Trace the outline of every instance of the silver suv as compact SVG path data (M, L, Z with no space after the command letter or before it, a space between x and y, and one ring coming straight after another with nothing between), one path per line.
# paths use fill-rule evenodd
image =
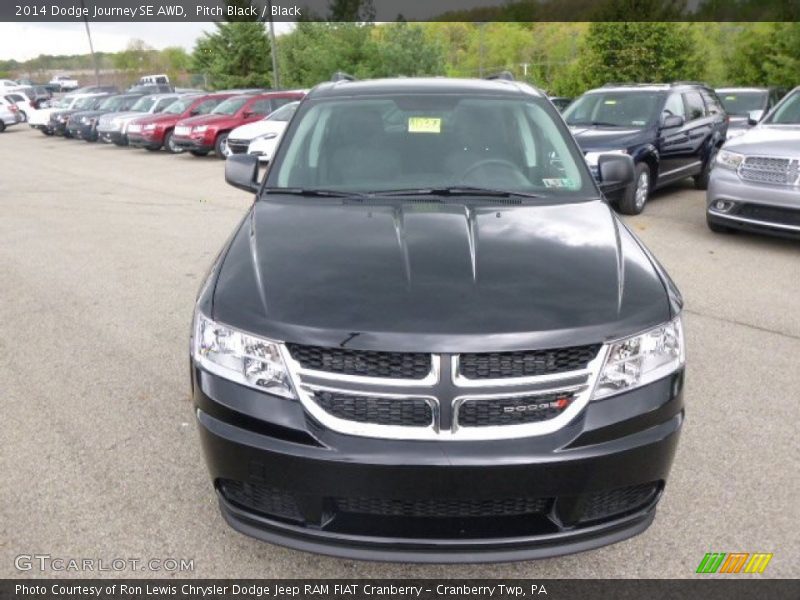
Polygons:
M735 228L800 238L800 86L785 97L758 125L739 137L728 141L719 152L712 170L707 195L707 220L709 228L716 233L727 232Z

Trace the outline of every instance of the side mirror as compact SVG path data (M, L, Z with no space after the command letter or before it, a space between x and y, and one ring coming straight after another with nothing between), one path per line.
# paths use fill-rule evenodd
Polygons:
M599 154L598 161L599 187L604 191L631 186L634 182L635 174L634 163L632 157L626 154Z
M748 125L752 126L757 124L761 120L764 115L765 110L753 110L748 112Z
M662 116L662 128L666 129L679 127L683 125L685 121L683 116L678 115L674 115L670 114Z
M242 113L242 117L245 118L249 118L253 116L254 116L255 113L251 111L246 111Z
M259 163L257 157L245 154L234 154L227 157L225 164L225 178L226 182L234 187L250 192L255 193L259 188L258 174L259 170Z

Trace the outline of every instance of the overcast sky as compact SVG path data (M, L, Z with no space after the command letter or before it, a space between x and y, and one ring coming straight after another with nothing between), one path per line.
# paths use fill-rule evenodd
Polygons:
M0 59L26 60L42 54L61 55L82 54L90 52L83 21L73 23L25 23L19 24L4 22L0 23ZM189 50L193 48L195 40L205 31L212 31L214 26L211 22L193 23L103 23L97 22L90 25L95 50L110 52L124 50L131 39L141 39L150 46L159 49L169 46L181 46ZM281 33L292 26L286 23L276 23L276 32Z

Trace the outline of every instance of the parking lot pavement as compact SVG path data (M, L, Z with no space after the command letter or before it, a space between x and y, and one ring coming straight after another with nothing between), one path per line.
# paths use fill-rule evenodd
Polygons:
M775 553L764 576L794 577L800 572L797 424L800 420L800 243L745 235L721 236L710 233L704 223L704 195L687 184L658 193L643 215L627 221L667 268L685 295L688 345L687 420L667 490L653 526L638 538L591 552L550 560L482 566L423 566L345 561L297 552L254 541L230 530L220 518L200 452L188 391L188 334L194 296L210 262L252 200L224 183L221 160L168 155L47 137L19 126L0 134L0 355L0 391L3 411L0 473L0 577L16 576L15 555L45 552L55 557L110 559L121 557L194 559L194 577L691 577L706 551Z

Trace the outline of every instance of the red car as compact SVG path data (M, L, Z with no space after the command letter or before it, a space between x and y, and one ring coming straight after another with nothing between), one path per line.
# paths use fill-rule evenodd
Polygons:
M224 159L229 153L227 146L227 138L230 131L238 126L261 119L286 103L300 99L306 94L296 91L284 91L256 94L231 96L212 110L210 114L191 117L180 121L176 124L173 142L178 147L189 150L193 155L204 156L213 150L218 158Z
M206 115L212 111L216 106L234 95L230 93L218 93L214 94L195 94L182 96L160 113L137 118L128 127L128 141L131 146L145 148L151 151L156 151L164 147L171 153L181 153L184 149L174 144L174 130L177 122L190 117Z

